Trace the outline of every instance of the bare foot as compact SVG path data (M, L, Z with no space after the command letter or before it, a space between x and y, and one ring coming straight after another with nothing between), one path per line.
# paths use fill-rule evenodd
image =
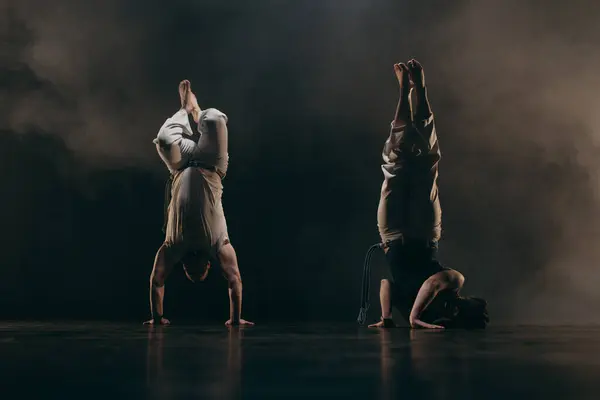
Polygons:
M388 318L384 319L382 318L378 323L372 324L367 327L372 328L395 328L396 326L392 319Z
M184 80L180 82L179 87L179 94L181 103L181 107L184 108L186 107L186 104L188 93L191 89L191 84L188 80Z
M190 90L189 92L188 90L187 96L185 102L185 109L188 114L191 114L195 122L199 122L200 115L201 111L201 109L198 104L197 99L194 93Z
M234 321L233 323L231 319L224 324L227 326L252 326L256 325L252 322L241 319L238 321Z
M149 320L144 322L144 325L170 325L170 321L167 319L163 317L161 317L160 321L156 321L153 319Z
M400 86L400 88L408 88L410 85L410 77L409 70L406 64L402 63L397 63L399 64L394 64L394 71L395 73Z
M421 88L425 87L425 76L423 68L421 64L415 59L411 59L408 63L408 69L410 76L410 80L413 85L417 88Z

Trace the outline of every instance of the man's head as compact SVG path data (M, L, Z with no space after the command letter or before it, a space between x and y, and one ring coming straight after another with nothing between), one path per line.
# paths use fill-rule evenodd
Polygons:
M451 308L452 312L449 317L441 318L433 322L433 324L440 325L450 329L485 329L489 322L489 318L487 308L487 302L483 299L475 297L458 297L452 301Z
M187 277L191 282L203 281L206 279L211 266L210 260L208 254L198 251L187 253L182 260L183 267Z

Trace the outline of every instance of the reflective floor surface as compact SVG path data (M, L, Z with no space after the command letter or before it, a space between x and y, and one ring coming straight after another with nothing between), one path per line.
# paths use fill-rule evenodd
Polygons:
M446 331L371 330L354 326L300 326L294 327L260 326L241 330L215 326L176 326L153 328L135 324L87 323L28 323L4 322L0 325L0 386L7 399L93 399L100 398L123 399L312 399L316 398L367 399L588 399L600 399L600 328L538 327L492 328L483 332Z

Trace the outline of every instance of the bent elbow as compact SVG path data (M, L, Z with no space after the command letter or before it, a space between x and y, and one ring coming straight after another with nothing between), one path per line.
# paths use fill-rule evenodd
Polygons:
M465 278L461 273L455 270L448 270L436 275L435 283L437 286L439 291L444 290L460 290L464 284Z

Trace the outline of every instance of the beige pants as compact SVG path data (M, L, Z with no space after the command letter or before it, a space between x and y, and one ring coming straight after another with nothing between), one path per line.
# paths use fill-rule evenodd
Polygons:
M377 215L379 232L382 242L397 240L402 237L406 238L423 239L438 241L441 236L442 213L436 180L437 173L432 180L427 174L419 180L412 177L397 176L392 187L385 180L383 184Z

